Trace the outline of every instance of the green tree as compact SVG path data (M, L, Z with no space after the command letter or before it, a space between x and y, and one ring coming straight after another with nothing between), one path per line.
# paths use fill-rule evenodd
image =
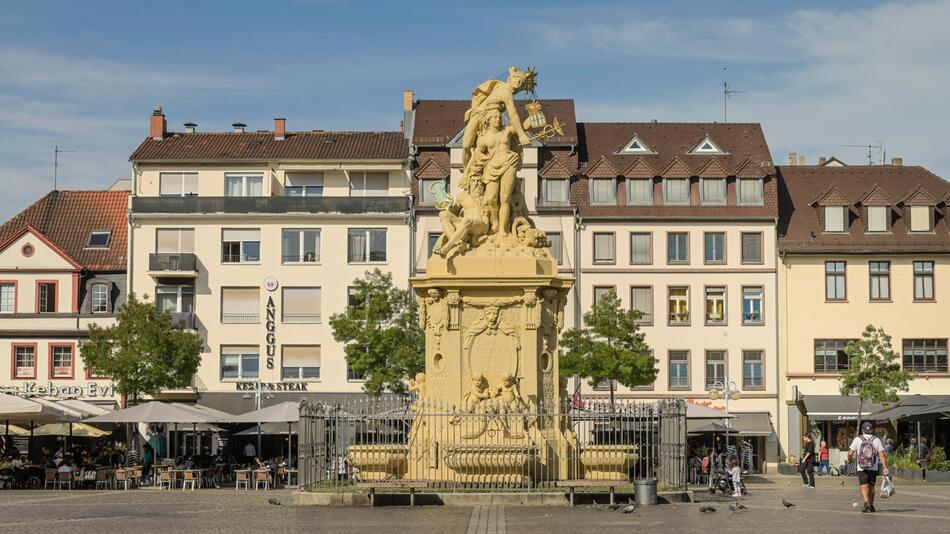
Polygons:
M419 325L417 304L411 292L394 287L391 274L376 269L353 282L356 304L348 307L344 313L334 314L330 319L334 339L344 344L344 350L349 368L365 379L363 388L366 393L375 396L386 390L398 393L406 393L408 379L424 370L425 337Z
M637 321L641 315L639 311L623 309L616 294L612 290L599 299L589 311L583 315L585 327L565 330L560 345L565 351L560 360L560 371L566 375L575 374L588 379L592 386L604 380L610 380L610 404L614 406L614 381L630 388L651 383L656 379L657 371L651 349L645 340L645 334L640 331Z
M850 341L845 350L848 357L848 368L841 375L840 392L843 396L856 395L860 398L858 414L858 428L860 428L864 402L882 403L887 402L894 402L898 400L897 392L908 391L908 382L912 377L910 373L903 370L899 354L893 350L890 335L886 334L883 328L877 328L869 324L865 329L860 339Z
M130 398L134 404L142 395L154 395L163 389L180 388L189 384L198 368L204 341L195 333L184 331L172 326L170 312L158 310L152 303L137 298L135 294L130 294L128 301L119 308L116 323L105 328L94 324L89 326L89 337L82 342L80 349L85 365L97 375L111 377L121 397L122 406L126 405Z

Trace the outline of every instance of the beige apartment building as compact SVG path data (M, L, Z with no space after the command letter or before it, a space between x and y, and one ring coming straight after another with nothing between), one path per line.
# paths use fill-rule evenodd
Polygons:
M848 437L852 435L859 411L865 416L882 408L866 405L860 410L858 399L840 396L840 373L849 365L844 349L850 339L858 339L867 324L884 328L901 357L903 367L915 375L906 394L950 395L950 378L947 361L947 342L950 335L950 287L945 282L950 275L950 235L947 224L950 184L919 166L902 166L898 159L888 166L782 166L779 170L782 202L779 229L779 261L781 404L787 423L780 428L783 449L796 457L800 452L802 432L810 430L829 442L832 466L842 462ZM931 425L923 428L923 435L937 434L946 443L948 427ZM900 439L906 430L900 424L898 431Z
M197 125L186 123L184 132L168 132L160 108L151 117L150 135L131 155L133 174L129 243L129 291L147 296L206 341L205 352L191 391L202 402L235 413L252 406L246 392L261 386L275 403L285 394L331 400L361 393L361 379L348 369L342 346L333 340L329 317L346 309L351 281L376 268L392 273L395 280L407 283L410 249L408 151L402 132L288 132L283 119L275 119L273 131L247 131L242 123L229 132L198 132Z

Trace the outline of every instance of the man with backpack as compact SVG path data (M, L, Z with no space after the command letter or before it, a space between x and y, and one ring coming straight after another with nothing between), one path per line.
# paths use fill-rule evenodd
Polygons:
M861 513L875 512L874 503L876 478L882 467L884 476L889 476L890 472L887 463L887 458L884 452L884 446L880 439L873 434L873 423L866 421L861 424L861 434L855 437L850 446L848 454L849 462L856 457L858 479L862 496L865 503Z

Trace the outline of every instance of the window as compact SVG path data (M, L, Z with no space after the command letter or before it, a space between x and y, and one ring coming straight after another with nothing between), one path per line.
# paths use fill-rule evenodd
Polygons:
M637 179L628 179L626 183L627 189L627 203L630 205L653 205L653 180L649 178L643 179Z
M566 205L570 203L569 193L570 191L570 181L566 179L542 179L542 187L543 203L546 205Z
M197 196L198 173L160 173L159 182L160 196Z
M743 324L763 324L763 293L764 291L762 287L743 287Z
M612 389L616 389L616 381L608 379L604 379L596 383L593 387L593 389L599 391L603 390L604 391L608 391Z
M743 389L760 389L764 388L764 375L763 370L764 364L762 351L757 351L747 350L743 352Z
M90 234L86 247L89 248L107 248L110 240L111 234L111 230L93 230Z
M725 205L727 201L726 188L726 179L722 178L705 178L701 180L701 202L705 205Z
M947 339L904 339L903 344L903 367L906 371L918 373L944 373L948 372Z
M166 311L173 314L190 313L194 312L194 285L161 285L156 287L156 307L161 311Z
M737 179L738 189L738 194L737 203L740 205L763 205L763 191L764 181L761 179Z
M446 180L442 179L418 179L418 187L419 203L423 205L434 205L437 199L433 191L433 187L437 184L441 184L441 191L447 191L448 185ZM388 192L388 180L387 182L387 194Z
M321 323L321 287L283 287L282 292L282 319L284 323L307 324Z
M350 286L347 290L347 307L358 306L361 304L360 299L358 295L357 288Z
M669 297L668 320L669 324L689 324L689 287L671 287L668 289Z
M282 346L281 380L317 380L320 378L321 356L321 348L318 344L313 346Z
M615 263L615 237L613 233L594 233L593 236L594 251L593 260L594 263Z
M220 375L222 380L255 379L259 378L259 348L255 346L223 346L221 349L220 364Z
M933 211L932 207L928 206L910 206L910 230L913 232L927 232L931 231L931 218Z
M260 229L224 229L222 232L222 263L254 263L260 261Z
M724 154L724 152L712 141L708 135L688 153L693 154L704 154L708 155L713 154Z
M668 353L669 359L669 389L689 389L689 351L671 351Z
M848 339L817 339L815 342L815 373L837 373L848 369L848 357L845 350L849 341Z
M321 173L286 173L285 195L292 197L318 197L323 196L324 184L324 175Z
M616 179L610 178L590 179L591 194L591 205L616 205L616 193L617 183Z
M667 263L689 263L688 246L688 233L684 232L671 232L667 234Z
M718 386L721 387L728 385L726 381L726 351L706 351L706 364L705 387L708 391Z
M225 174L225 191L224 195L228 197L258 197L263 196L263 175Z
M109 285L105 283L94 283L91 287L91 313L108 313L109 295Z
M282 232L282 259L283 263L319 263L321 254L321 231L318 229L284 229Z
M260 289L256 287L251 288L221 288L221 323L233 323L248 324L259 323L260 319Z
M26 345L19 345L13 344L13 355L14 359L13 366L13 379L36 379L36 344Z
M867 209L867 226L868 232L888 232L888 207L882 206L869 206Z
M725 253L725 242L726 236L724 232L708 232L704 234L704 263L724 263L726 258Z
M640 317L636 322L641 325L653 325L653 288L650 286L635 286L631 288L631 309L636 310L640 312Z
M37 313L55 313L57 310L57 282L39 282L37 285Z
M846 262L840 261L827 261L825 264L825 272L826 300L833 301L842 301L846 300Z
M741 262L745 264L759 264L763 263L763 233L741 233L741 243L742 253Z
M614 286L595 286L593 289L593 302L595 305L600 302L600 300L610 293L616 293L616 290Z
M50 345L50 378L73 378L73 345Z
M387 253L387 233L385 229L349 229L347 245L348 247L348 263L386 262Z
M705 320L706 324L726 324L726 287L707 287L705 290Z
M389 192L389 176L387 172L350 172L350 196L388 196Z
M870 300L881 300L885 301L890 300L890 261L870 261L869 264L870 290L869 289Z
M654 154L647 144L643 142L635 135L620 152L624 154Z
M16 310L16 293L17 285L13 282L0 283L0 313L14 313Z
M354 370L350 367L348 360L347 363L347 370L346 368L347 376L347 380L352 381L361 381L365 379L364 373L358 372Z
M156 251L159 253L194 253L194 229L188 228L160 228L156 230Z
M563 249L564 245L562 239L562 234L559 232L545 232L550 242L549 250L559 266L563 263Z
M630 264L652 264L652 233L646 232L632 232L630 235Z
M664 205L689 205L689 184L690 180L687 178L669 178L663 180L664 190Z
M824 218L824 232L844 232L846 228L847 210L846 206L823 206Z
M437 232L430 232L427 236L427 258L433 255L436 245L441 234Z
M913 261L914 277L914 300L925 301L934 300L934 261Z

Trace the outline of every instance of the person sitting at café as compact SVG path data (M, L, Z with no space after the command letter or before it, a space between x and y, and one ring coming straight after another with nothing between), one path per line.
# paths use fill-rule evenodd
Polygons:
M67 459L62 461L57 469L57 473L66 473L73 474L75 470L71 462Z

